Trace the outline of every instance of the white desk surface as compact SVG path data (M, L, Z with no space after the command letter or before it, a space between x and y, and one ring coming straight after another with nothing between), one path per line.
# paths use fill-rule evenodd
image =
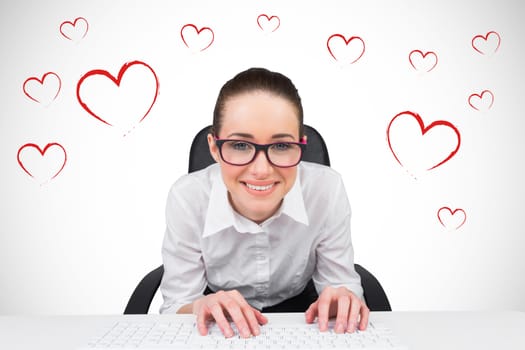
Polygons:
M525 349L525 313L509 311L460 311L456 312L373 312L370 318L387 326L411 349L437 349L442 350L465 349L502 349ZM37 349L72 350L88 341L98 330L117 321L132 318L143 320L154 320L180 317L176 315L135 315L91 316L87 315L75 316L0 316L0 350L32 350ZM279 314L267 314L271 322L278 322ZM296 313L297 317L304 321L303 313Z

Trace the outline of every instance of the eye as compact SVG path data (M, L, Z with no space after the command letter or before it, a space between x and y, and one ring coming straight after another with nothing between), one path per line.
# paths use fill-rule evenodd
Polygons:
M247 151L251 149L252 147L252 145L246 142L238 141L230 141L228 145L232 150L239 151Z
M291 149L292 147L292 145L288 143L276 143L272 145L272 148L273 150L282 152L283 151L287 151Z

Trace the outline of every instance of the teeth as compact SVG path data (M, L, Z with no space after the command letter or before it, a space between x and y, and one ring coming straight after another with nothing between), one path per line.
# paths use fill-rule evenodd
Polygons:
M247 183L246 182L246 186L251 189L254 190L260 191L264 191L269 189L273 187L273 184L272 184L265 186L258 186Z

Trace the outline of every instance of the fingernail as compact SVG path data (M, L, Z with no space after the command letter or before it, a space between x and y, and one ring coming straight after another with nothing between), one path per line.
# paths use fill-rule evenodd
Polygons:
M342 324L338 324L336 327L335 331L337 332L335 333L342 333L344 332L344 328Z
M351 333L355 331L355 323L351 322L350 322L347 329L347 332Z

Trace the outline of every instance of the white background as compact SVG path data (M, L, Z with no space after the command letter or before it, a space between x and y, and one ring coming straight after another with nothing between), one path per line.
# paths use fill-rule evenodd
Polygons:
M189 145L195 133L210 122L219 87L236 73L254 65L286 73L298 87L303 100L306 123L318 129L327 141L333 167L343 175L353 210L352 229L357 261L378 276L395 310L510 309L525 311L524 214L525 190L523 96L525 89L523 4L517 1L197 1L29 1L3 2L0 6L1 87L0 142L0 314L75 314L122 313L132 290L145 273L161 264L160 251L164 230L164 204L170 185L187 171ZM136 60L146 63L153 71L127 71L119 89L107 78L85 84L85 96L115 122L110 126L90 115L78 102L76 90L79 79L92 70L105 70L115 78L123 65ZM459 151L443 165L427 171L422 162L435 163L441 155L432 154L456 146L450 127L436 127L422 136L415 117L391 127L397 138L391 151L386 131L393 118L404 110L419 114L426 127L435 121L448 121L461 133ZM327 39L334 34L363 39L365 53L354 63L338 61L328 53ZM203 51L184 45L180 29L187 24L213 29L214 42ZM437 54L437 65L429 72L416 71L408 57L413 49ZM496 31L501 40L498 50L481 54L471 45L474 38ZM64 164L64 153L54 145L42 157L36 148L26 147L20 164L16 157L22 145L35 144L42 150L49 143L59 143L68 155L62 171L50 181L43 181ZM469 96L490 90L495 98L490 108L469 106ZM273 32L264 32L256 22L260 14L279 17L280 27ZM51 79L40 84L35 80L52 71L62 80L56 99ZM88 20L87 32L69 32L70 40L60 33L83 28L66 24L80 17ZM24 93L24 82L32 77L25 90L35 97L40 87L48 102L35 102ZM467 218L461 227L460 211L448 222L443 207L462 210ZM415 149L423 155L410 170L406 165ZM156 101L143 121L137 124L154 97ZM393 153L405 157L404 167L397 162ZM359 51L354 40L346 48ZM154 71L158 79L158 96L155 89ZM128 122L135 123L130 133Z

